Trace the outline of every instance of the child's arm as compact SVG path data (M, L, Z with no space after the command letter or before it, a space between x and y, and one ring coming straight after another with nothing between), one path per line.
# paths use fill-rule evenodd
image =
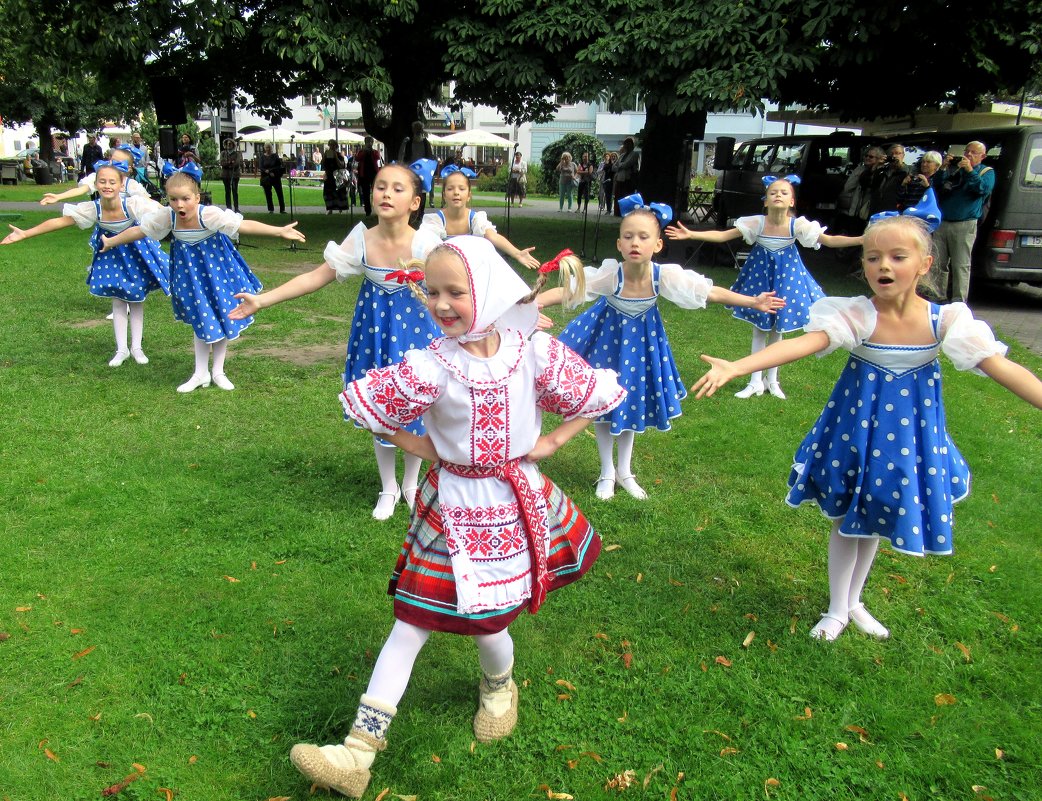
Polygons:
M749 296L737 293L714 285L707 297L708 301L743 307L754 308L765 313L774 313L779 309L787 305L784 299L775 297L776 292L767 292L761 293L756 296Z
M672 239L692 239L714 243L724 243L742 237L741 232L737 227L722 231L718 230L696 231L686 228L681 222L677 222L665 229L665 237Z
M569 440L593 422L593 418L577 417L562 423L550 433L539 437L533 449L525 457L526 461L537 462L551 456Z
M67 216L62 216L47 220L29 229L23 230L18 228L13 225L9 225L11 232L4 238L0 244L7 245L29 238L71 226L75 224L74 218Z
M138 226L134 226L114 236L101 235L101 240L102 246L99 252L103 253L125 244L146 238L147 234Z
M822 244L828 247L835 248L841 248L861 246L863 242L863 236L852 237L850 236L837 235L819 234L818 241Z
M405 429L401 429L393 434L382 434L381 437L406 452L412 454L430 462L438 461L439 457L429 435L418 436Z
M240 301L239 305L228 314L229 319L238 320L253 315L258 311L284 301L315 292L336 279L336 271L325 262L309 272L304 273L269 291L258 295L247 293L238 293L233 296Z
M1042 381L1029 370L1001 355L993 355L981 361L977 366L984 373L1011 392L1036 407L1042 409Z
M754 372L785 364L824 350L830 343L828 334L822 331L813 331L797 337L781 340L755 353L733 362L716 358L703 354L701 358L713 367L691 387L691 391L696 394L696 398L713 395L715 391L734 378Z
M493 230L489 230L484 234L484 238L491 242L499 251L509 256L528 269L538 269L541 263L530 253L535 247L520 249L515 246L504 236Z
M89 195L90 191L88 187L79 183L77 186L59 193L46 193L39 202L43 206L54 204L61 201L70 199L85 195Z
M564 287L556 287L538 294L536 298L537 305L541 308L562 304L564 295Z
M304 234L296 229L298 223L295 221L283 226L275 226L252 220L243 219L238 228L240 234L273 236L302 242L306 241Z

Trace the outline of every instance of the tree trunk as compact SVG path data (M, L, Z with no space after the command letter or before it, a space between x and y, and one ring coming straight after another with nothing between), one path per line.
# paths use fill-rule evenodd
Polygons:
M384 161L389 163L397 160L401 144L411 133L411 125L417 119L418 109L422 99L422 92L418 86L402 85L396 86L391 101L391 118L388 124L382 125L376 111L376 106L371 95L364 95L360 97L363 121L366 132L384 144Z
M686 210L690 176L691 142L700 139L704 136L707 118L706 111L669 115L661 112L655 104L648 102L645 125L640 138L641 163L637 186L645 202L666 202L673 208L676 217Z
M45 114L39 118L32 120L40 139L39 146L39 158L49 165L54 155L52 130L54 126L54 117L49 114Z

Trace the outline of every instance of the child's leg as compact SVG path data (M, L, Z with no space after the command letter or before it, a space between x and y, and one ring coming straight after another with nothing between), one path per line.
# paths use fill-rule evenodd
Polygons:
M121 366L130 355L127 343L128 315L128 303L113 297L112 304L112 316L116 347L115 356L109 361L109 366L114 367Z
M611 433L611 426L609 421L599 421L594 423L594 428L601 464L599 477L596 483L595 496L604 500L611 499L614 495L616 472L613 458L614 438Z
M190 392L199 387L208 387L211 381L211 377L208 369L209 365L210 344L195 336L194 341L194 350L195 368L192 376L188 381L177 387L177 391L183 393Z
M214 384L220 388L227 391L234 390L234 386L226 376L224 367L228 346L228 339L223 339L212 344L213 364L212 375Z
M374 447L377 465L382 488L378 495L377 503L372 512L372 518L379 520L386 520L392 515L399 496L399 486L396 481L396 456L397 450L394 446L382 445L374 436Z
M502 738L511 733L517 723L518 689L512 679L513 657L514 652L513 643L508 631L504 630L495 634L475 636L483 676L479 686L479 706L473 722L475 736L481 742L488 742Z
M620 486L636 499L642 500L647 498L647 492L637 483L631 467L631 463L635 434L633 430L627 430L617 436L618 460L618 466L617 479Z
M834 521L832 528L828 548L828 572L830 595L830 603L828 611L811 631L811 637L816 639L835 640L843 631L849 621L849 611L848 602L858 550L858 541L854 538L842 536L839 532L841 521Z
M396 707L406 689L416 658L431 633L407 623L396 621L375 665L366 693L362 695L353 726L343 743L319 747L307 744L298 744L291 749L290 759L302 774L320 786L328 787L354 798L361 798L370 780L370 768L378 751L386 748L386 732L397 711Z
M888 638L889 632L865 607L861 600L861 594L878 549L879 538L858 538L856 560L848 594L848 606L850 619L860 631L866 634L882 639Z
M746 387L735 394L735 397L742 398L748 398L755 395L762 395L764 390L762 375L762 371L756 371L750 374L749 382ZM768 333L758 328L754 327L752 341L751 354L756 354L766 346Z
M403 451L403 467L402 496L411 512L414 508L415 504L415 500L418 488L418 477L422 461L420 457Z
M130 341L130 351L136 363L141 364L147 364L149 360L142 350L143 326L143 302L132 302L128 303L129 309L129 319L131 340Z
M778 382L778 367L772 367L767 370L765 375L767 389L770 394L780 399L787 399ZM772 329L768 334L766 343L768 346L780 341L783 337L782 333Z

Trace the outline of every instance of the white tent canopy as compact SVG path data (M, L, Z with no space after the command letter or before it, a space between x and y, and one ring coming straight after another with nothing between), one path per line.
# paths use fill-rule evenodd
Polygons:
M495 147L505 149L511 149L515 144L507 138L482 130L476 129L472 130L462 131L443 136L439 136L436 144L441 145L464 146L476 146Z
M277 143L289 143L292 137L299 139L301 135L295 131L289 129L273 128L242 136L241 141L248 143L258 144Z
M364 137L349 130L345 129L328 128L321 130L298 135L295 142L314 143L324 143L332 139L338 140L341 143L356 144L360 144L364 142Z

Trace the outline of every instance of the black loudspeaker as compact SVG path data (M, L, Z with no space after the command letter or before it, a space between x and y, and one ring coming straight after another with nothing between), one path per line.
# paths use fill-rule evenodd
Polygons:
M732 137L721 136L716 139L715 152L713 164L713 169L718 171L727 169L731 164L736 139Z
M178 125L187 122L187 115L180 82L175 78L163 76L157 76L148 78L159 125Z
M178 155L177 137L176 130L170 127L161 127L159 130L159 142L160 156L165 159L170 160L175 160Z

